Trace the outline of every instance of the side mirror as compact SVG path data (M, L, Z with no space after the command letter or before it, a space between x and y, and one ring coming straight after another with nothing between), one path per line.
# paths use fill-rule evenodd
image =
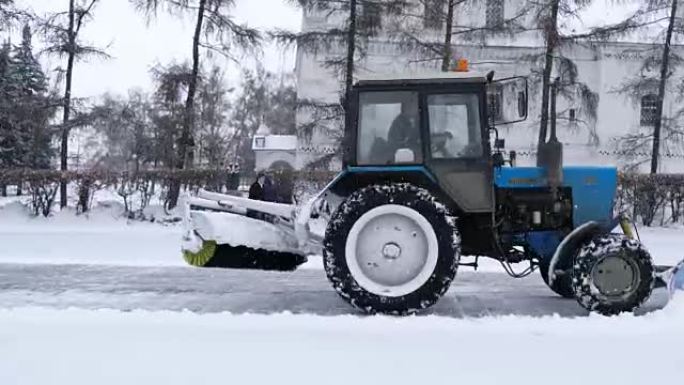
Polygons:
M520 122L526 120L528 115L528 82L526 77L512 77L491 82L488 86L488 111L490 122L496 125L508 124Z

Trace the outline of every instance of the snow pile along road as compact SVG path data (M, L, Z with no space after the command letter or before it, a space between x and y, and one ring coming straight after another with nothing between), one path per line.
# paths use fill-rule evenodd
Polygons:
M23 206L17 203L12 203L0 208L0 263L45 264L81 264L139 266L185 266L180 253L181 227L134 221L129 222L121 218L121 213L108 209L97 209L87 215L78 216L72 211L61 212L50 218L36 217L29 217Z
M324 317L305 315L245 315L156 312L134 312L28 309L0 310L0 384L42 385L47 383L76 385L141 384L358 384L375 383L408 384L452 383L457 384L620 384L679 383L684 373L684 297L680 296L666 309L642 317L626 316L610 318L509 317L460 320L436 317L389 318L381 317L360 318L352 316Z

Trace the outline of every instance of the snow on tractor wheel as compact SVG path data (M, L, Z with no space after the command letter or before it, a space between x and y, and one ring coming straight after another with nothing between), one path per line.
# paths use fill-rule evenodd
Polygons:
M336 291L353 306L367 313L379 313L400 315L411 314L431 306L446 292L455 276L459 261L459 239L446 208L427 190L408 184L372 185L353 194L338 207L327 227L324 245L324 266L328 277Z
M614 315L626 312L632 312L642 305L650 296L655 283L655 269L650 255L639 242L619 234L606 234L597 237L582 247L575 261L573 276L573 286L579 304L586 309L605 315Z

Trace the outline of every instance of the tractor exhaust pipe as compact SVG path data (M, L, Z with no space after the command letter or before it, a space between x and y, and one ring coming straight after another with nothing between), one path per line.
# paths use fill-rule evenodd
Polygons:
M553 194L557 194L558 188L563 184L563 145L558 141L557 134L557 106L558 84L560 80L557 77L551 85L550 122L550 137L548 141L540 146L540 150L538 155L540 166L546 169L547 182Z

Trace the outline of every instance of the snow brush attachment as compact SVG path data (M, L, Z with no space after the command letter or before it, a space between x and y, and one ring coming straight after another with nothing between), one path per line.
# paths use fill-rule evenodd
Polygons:
M307 261L307 256L315 252L307 242L303 242L295 235L294 206L251 200L245 198L201 191L197 198L186 197L184 216L183 257L188 264L198 267L205 267L278 271L292 271Z
M247 269L275 271L294 271L302 264L307 262L307 257L292 253L287 253L265 250L261 249L257 250L244 246L219 245L214 241L204 241L199 251L195 252L188 250L183 250L183 256L185 261L190 265L195 267L210 268Z
M238 269L273 271L294 271L301 265L307 262L307 257L299 254L285 252L271 251L260 249L254 249L244 246L218 245L214 256L202 267L215 268Z
M217 249L217 245L215 241L204 241L198 251L194 252L190 250L183 250L183 256L185 261L190 265L196 267L205 267L211 260L215 255Z

